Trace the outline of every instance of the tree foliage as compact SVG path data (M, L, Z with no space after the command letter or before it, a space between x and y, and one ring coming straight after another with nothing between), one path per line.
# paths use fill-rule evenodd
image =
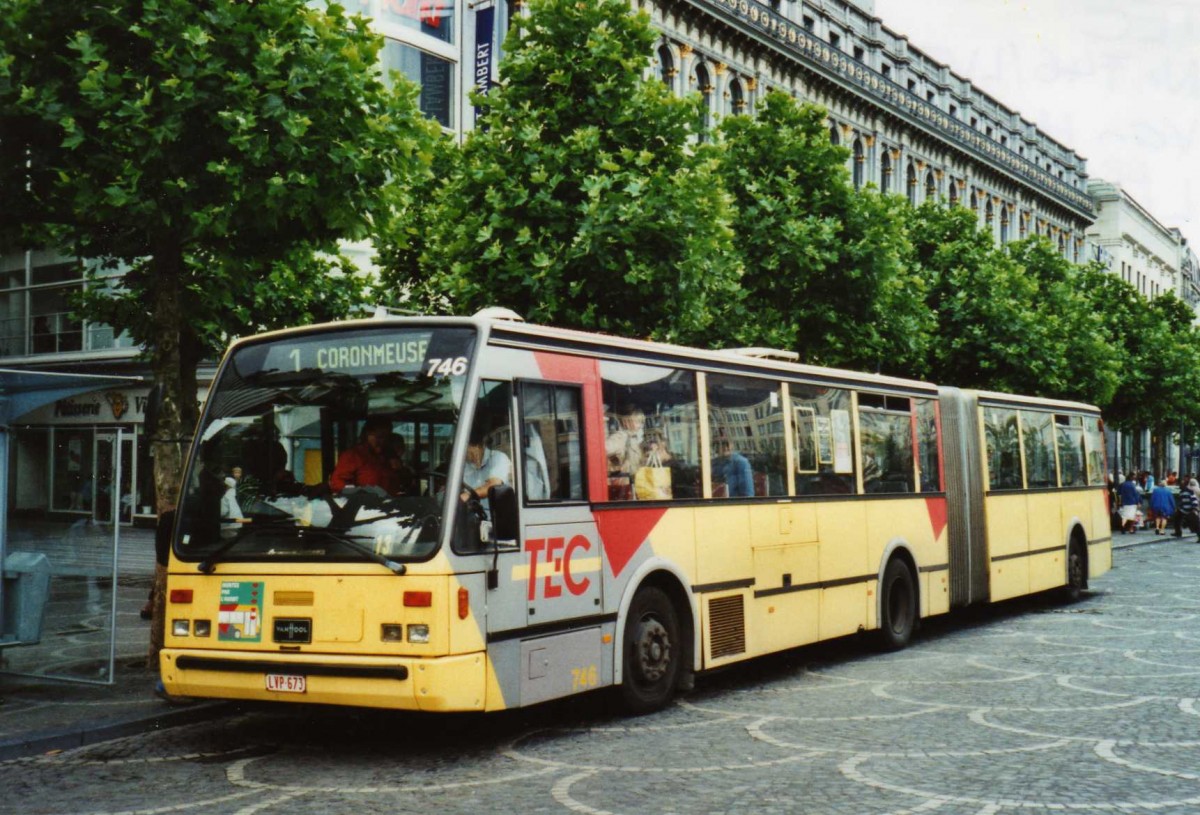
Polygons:
M922 298L923 280L909 273L903 262L908 253L900 199L852 189L845 164L849 152L830 143L825 109L809 104L800 105L782 92L771 92L754 117L730 116L721 123L720 175L734 200L736 247L743 265L744 319L736 320L735 340L796 350L806 362L919 374L922 370L930 327Z
M624 0L531 0L528 16L515 19L496 89L474 100L485 112L463 150L461 167L439 188L432 213L416 214L429 229L418 269L400 262L388 266L385 277L399 287L416 283L421 296L465 314L489 304L507 305L533 320L636 336L700 342L735 291L737 274L730 250L728 201L715 177L713 162L692 150L698 111L696 98L677 99L659 82L642 82L655 36L644 13L632 14Z
M1081 297L1079 271L1037 238L997 248L988 232L978 229L976 216L971 210L929 203L908 211L908 232L912 246L912 266L926 280L927 304L937 323L931 350L930 378L950 385L1106 403L1116 386L1116 366L1099 332L1100 325L1090 303Z
M9 199L3 229L32 245L53 245L127 269L110 303L91 296L84 307L145 343L163 399L156 449L156 480L160 505L175 500L181 442L194 422L195 367L204 349L240 330L342 311L359 283L324 274L335 260L317 253L345 237L365 237L385 200L378 192L406 178L423 161L431 126L415 110L415 89L403 82L387 87L376 68L381 41L361 18L347 19L338 5L316 10L301 0L113 0L66 4L5 0L0 31L0 107L4 116L0 181Z

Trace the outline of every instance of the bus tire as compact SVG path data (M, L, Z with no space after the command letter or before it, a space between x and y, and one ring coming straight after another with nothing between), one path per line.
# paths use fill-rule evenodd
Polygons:
M631 714L639 715L662 709L674 695L682 667L683 647L680 624L675 607L663 590L653 586L643 586L635 594L625 621L622 661L622 683L619 687L622 703Z
M1069 602L1075 602L1079 600L1087 586L1087 568L1085 548L1077 538L1073 538L1069 546L1067 562L1067 582L1063 592L1064 598Z
M884 573L881 594L880 644L883 648L890 651L899 650L907 646L915 630L918 612L916 588L912 573L906 564L899 558L894 558L889 561Z

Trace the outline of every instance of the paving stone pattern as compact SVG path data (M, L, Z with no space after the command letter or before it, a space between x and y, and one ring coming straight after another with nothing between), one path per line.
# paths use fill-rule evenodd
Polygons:
M248 708L228 718L0 765L0 811L31 813L471 813L507 812L636 815L643 813L936 813L940 815L996 815L1026 812L1200 814L1200 544L1168 542L1115 552L1115 568L1075 605L1041 597L928 622L912 648L895 654L875 653L863 637L802 649L701 679L696 690L660 714L624 718L600 695L498 715L441 717L275 706Z

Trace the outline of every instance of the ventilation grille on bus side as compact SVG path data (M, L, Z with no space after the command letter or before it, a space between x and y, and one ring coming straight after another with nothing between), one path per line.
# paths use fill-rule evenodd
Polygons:
M743 603L743 597L739 595L709 600L708 604L711 654L713 659L744 653L746 649L745 642L745 627Z

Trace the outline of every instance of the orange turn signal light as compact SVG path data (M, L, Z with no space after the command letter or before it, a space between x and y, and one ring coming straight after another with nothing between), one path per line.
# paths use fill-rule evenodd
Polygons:
M193 589L172 589L169 594L169 599L171 603L180 604L189 604L193 602Z
M469 612L469 590L465 587L460 587L457 594L458 602L458 617L463 620L467 619Z
M406 607L432 607L432 592L428 591L405 591L403 595L403 605Z

